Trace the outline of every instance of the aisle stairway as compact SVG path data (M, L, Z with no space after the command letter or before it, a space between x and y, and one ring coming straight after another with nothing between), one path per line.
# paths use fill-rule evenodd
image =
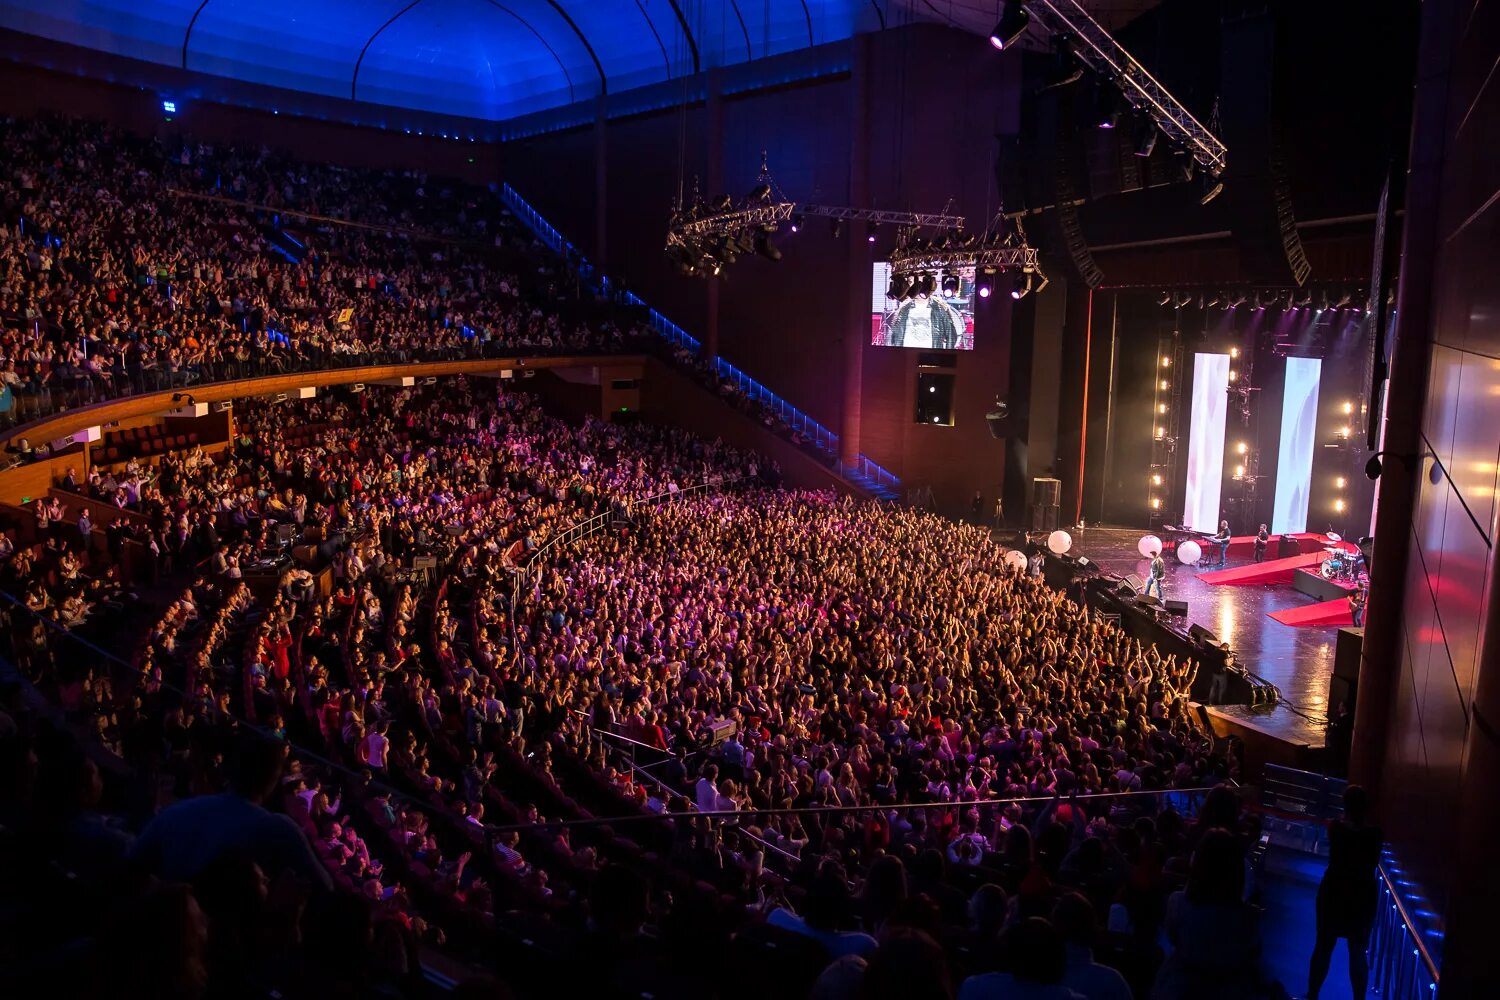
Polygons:
M861 453L852 465L839 460L839 436L723 358L717 357L713 361L718 378L773 412L810 442L827 457L831 469L853 489L876 499L893 502L901 497L901 483L899 478ZM500 194L507 207L544 244L564 258L586 284L597 293L622 304L645 309L653 330L671 345L685 349L697 357L702 353L701 342L661 314L633 293L618 287L607 276L600 274L569 242L508 184L500 184Z

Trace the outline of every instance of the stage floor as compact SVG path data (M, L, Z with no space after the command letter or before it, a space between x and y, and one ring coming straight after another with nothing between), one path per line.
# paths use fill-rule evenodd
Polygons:
M1286 702L1267 715L1256 715L1257 726L1283 739L1316 747L1323 747L1328 685L1333 666L1337 628L1300 628L1284 625L1267 616L1272 612L1317 603L1314 599L1287 586L1217 586L1198 580L1199 571L1169 558L1165 597L1188 602L1187 621L1207 627L1234 650L1240 664L1279 688ZM1146 579L1150 562L1139 557L1136 546L1145 529L1089 528L1081 533L1070 530L1074 537L1071 554L1086 556L1106 572L1123 577L1132 573ZM1229 569L1249 562L1230 556Z

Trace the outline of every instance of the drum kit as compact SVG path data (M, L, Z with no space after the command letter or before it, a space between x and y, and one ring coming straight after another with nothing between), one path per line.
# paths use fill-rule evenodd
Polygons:
M1324 579L1352 584L1356 582L1357 561L1354 555L1343 547L1343 539L1338 533L1329 532L1327 536L1330 544L1324 545L1324 551L1328 553L1327 557L1320 565L1320 573Z

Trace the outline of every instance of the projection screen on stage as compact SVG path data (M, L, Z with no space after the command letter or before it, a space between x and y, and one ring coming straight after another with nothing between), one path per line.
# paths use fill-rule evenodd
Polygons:
M1194 371L1184 514L1184 526L1199 531L1215 531L1218 527L1223 470L1230 360L1229 354L1196 353L1194 357Z
M1275 501L1270 529L1273 534L1306 532L1312 469L1315 448L1321 360L1316 358L1288 357L1286 362L1285 387L1276 477Z

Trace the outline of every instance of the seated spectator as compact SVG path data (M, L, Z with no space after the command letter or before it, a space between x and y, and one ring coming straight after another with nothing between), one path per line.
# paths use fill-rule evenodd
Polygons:
M169 806L147 826L136 843L131 857L166 880L191 879L227 850L244 850L268 875L276 876L287 870L316 888L328 889L333 886L327 871L320 865L305 835L286 817L269 812L261 805L278 785L286 757L285 745L249 736L241 744L229 792L192 798Z
M823 865L809 886L800 916L785 905L775 908L766 921L773 926L812 938L825 946L830 957L835 959L845 955L868 956L876 947L876 940L867 933L844 929L850 917L850 892L844 872L835 865Z

